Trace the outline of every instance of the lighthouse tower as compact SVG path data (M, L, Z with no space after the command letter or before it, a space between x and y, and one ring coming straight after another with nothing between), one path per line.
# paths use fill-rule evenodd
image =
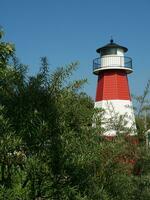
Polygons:
M104 110L104 114L102 116L101 123L104 130L104 135L109 136L114 136L123 130L128 134L135 135L136 133L135 119L132 105L130 93L129 88L127 75L133 72L132 67L132 59L123 55L129 50L127 48L114 43L112 39L111 39L109 44L97 49L97 53L99 53L99 57L93 60L93 73L98 76L97 88L96 95L95 104L95 108L101 108Z

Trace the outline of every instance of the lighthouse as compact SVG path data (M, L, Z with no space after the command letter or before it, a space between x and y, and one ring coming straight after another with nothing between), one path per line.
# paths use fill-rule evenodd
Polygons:
M130 135L135 135L136 131L135 118L132 104L127 75L133 72L132 65L132 60L130 57L126 57L125 54L128 50L126 47L116 44L111 38L110 42L106 45L97 49L96 51L99 55L99 57L93 60L93 74L98 76L95 103L95 108L100 108L104 111L101 118L101 125L103 129L103 134L107 136L114 136L120 133L124 132ZM97 124L94 125L97 126Z

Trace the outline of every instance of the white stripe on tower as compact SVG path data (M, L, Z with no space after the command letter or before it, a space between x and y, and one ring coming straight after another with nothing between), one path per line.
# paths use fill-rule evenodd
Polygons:
M129 130L130 131L126 133L128 133L131 135L135 135L136 132L135 119L132 104L133 103L129 100L101 100L103 101L99 101L95 102L95 108L101 108L105 110L105 114L102 116L102 120L103 124L102 126L105 130L104 135L111 136L117 135L116 134L116 130L120 128L117 127L120 126L122 130L122 126L123 127L127 130Z

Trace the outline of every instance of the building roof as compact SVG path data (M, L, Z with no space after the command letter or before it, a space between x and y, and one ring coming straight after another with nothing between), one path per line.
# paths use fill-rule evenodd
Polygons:
M119 45L115 43L114 42L112 38L110 41L111 42L106 45L97 49L96 51L97 53L101 53L101 51L111 48L118 48L123 49L124 52L127 52L129 50L127 48Z

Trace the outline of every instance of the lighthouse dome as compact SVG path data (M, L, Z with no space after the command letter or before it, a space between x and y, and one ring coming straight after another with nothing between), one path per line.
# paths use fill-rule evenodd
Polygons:
M124 56L125 52L129 51L128 50L126 47L119 45L115 43L114 42L112 38L110 41L111 42L106 45L96 50L100 55L99 57L93 60L93 73L96 75L98 75L101 71L106 70L114 69L117 70L123 70L127 73L131 73L133 71L132 68L132 59Z
M119 45L115 43L114 42L112 38L110 41L111 42L106 45L97 49L96 52L101 54L102 56L105 55L117 54L117 50L122 50L124 53L128 51L128 49L126 47Z

